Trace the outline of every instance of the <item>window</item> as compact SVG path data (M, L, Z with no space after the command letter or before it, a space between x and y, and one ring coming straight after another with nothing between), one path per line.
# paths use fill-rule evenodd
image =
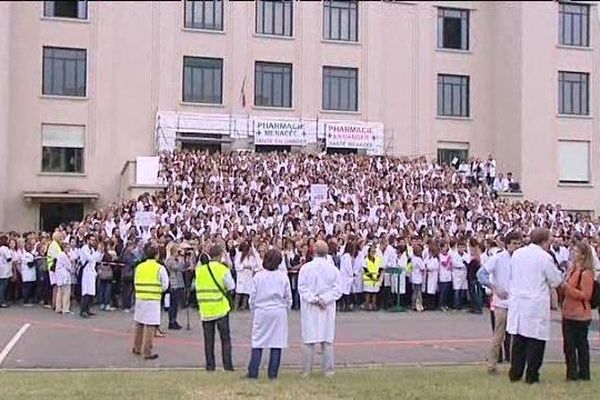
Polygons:
M290 108L292 105L292 64L260 62L256 62L255 69L255 106L281 107Z
M87 1L44 1L44 16L49 17L67 18L78 19L87 19Z
M323 34L324 38L329 40L352 41L358 41L358 1L324 0L323 25Z
M222 104L222 71L223 63L222 59L193 57L184 56L183 89L183 101L188 102L209 103L218 104Z
M438 8L438 48L444 49L469 50L469 10L445 8Z
M589 74L587 73L571 72L559 71L558 99L559 103L559 114L576 115L589 115L589 100L588 96L589 92Z
M323 110L358 111L357 93L358 81L358 70L354 68L323 67Z
M82 126L54 125L44 124L42 127L42 172L77 173L83 173L83 159L85 128Z
M43 87L42 91L44 95L56 95L82 97L86 97L86 50L82 49L56 48L54 47L43 47Z
M219 31L223 30L223 0L185 0L185 9L184 24L185 28L212 30Z
M448 166L452 166L458 169L459 165L464 162L468 162L469 150L469 143L459 142L438 142L437 159L440 164L444 164Z
M590 32L589 23L589 13L590 7L587 5L561 3L559 6L559 26L558 30L559 36L559 43L563 45L587 47L589 46L589 36Z
M287 36L292 36L293 28L293 4L291 0L261 0L256 3L256 32L260 34Z
M468 117L470 116L469 101L469 76L438 74L438 116L447 116Z
M564 183L590 183L589 152L589 142L585 141L559 141L559 182Z

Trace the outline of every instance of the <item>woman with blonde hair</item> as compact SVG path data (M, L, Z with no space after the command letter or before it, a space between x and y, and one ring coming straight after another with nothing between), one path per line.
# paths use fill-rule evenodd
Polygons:
M567 380L590 380L590 356L588 336L588 331L592 316L592 310L590 303L592 297L594 282L594 272L592 251L589 245L582 241L574 243L573 252L573 262L566 275L566 279L560 287L564 297L562 308L562 318L563 348L565 356Z

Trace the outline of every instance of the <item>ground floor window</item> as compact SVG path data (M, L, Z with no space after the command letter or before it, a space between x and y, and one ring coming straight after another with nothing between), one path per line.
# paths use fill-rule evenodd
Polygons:
M197 150L203 151L207 151L212 154L215 153L220 153L222 150L221 143L210 143L192 142L188 142L182 141L180 145L182 150L196 151Z
M437 156L438 162L443 165L451 165L457 167L462 163L468 161L468 149L444 148L438 148Z
M84 204L81 202L42 202L39 207L40 213L40 230L47 232L53 232L56 227L63 223L69 223L75 221L80 221L83 219L84 209Z

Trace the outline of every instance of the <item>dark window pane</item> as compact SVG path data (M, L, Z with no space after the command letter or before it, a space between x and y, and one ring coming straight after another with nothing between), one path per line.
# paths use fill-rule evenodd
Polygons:
M438 11L438 45L440 48L468 50L469 46L468 44L469 32L469 10L450 9L440 8Z
M46 95L57 95L81 97L85 97L86 93L86 50L45 47L43 50L43 85L42 92Z
M325 0L323 4L323 35L325 39L348 41L358 41L358 1L353 1Z
M87 1L45 1L44 8L44 15L48 17L70 18L77 19L87 19Z
M293 4L291 0L261 0L256 3L256 32L262 34L286 36L292 36L293 12Z
M357 80L358 70L353 68L329 67L323 67L323 108L326 110L357 111L357 90L358 84Z
M469 106L469 76L447 75L440 74L438 77L438 98L437 102L438 110L438 115L445 116L452 116L467 117L470 115Z
M259 106L278 107L284 107L288 108L292 106L292 64L287 64L260 62L256 62L255 69L255 105Z
M559 39L559 43L564 45L588 47L589 45L589 12L590 8L588 5L572 4L560 4L559 9L559 21L558 25Z
M589 73L568 72L560 71L559 74L558 84L559 88L558 93L558 109L560 114L589 115Z
M184 26L188 28L223 31L223 0L185 0L185 9Z
M185 56L183 70L183 102L194 102L220 104L222 101L222 59L191 57Z
M83 172L83 148L48 147L43 147L42 152L42 172L81 173Z

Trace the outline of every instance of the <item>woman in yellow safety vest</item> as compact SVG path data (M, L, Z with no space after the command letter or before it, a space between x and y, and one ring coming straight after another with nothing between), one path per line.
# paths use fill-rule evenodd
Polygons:
M364 262L363 273L363 290L366 295L366 307L367 311L375 311L376 307L376 298L381 285L382 275L382 270L383 262L382 257L376 255L376 246L369 246L368 255Z

